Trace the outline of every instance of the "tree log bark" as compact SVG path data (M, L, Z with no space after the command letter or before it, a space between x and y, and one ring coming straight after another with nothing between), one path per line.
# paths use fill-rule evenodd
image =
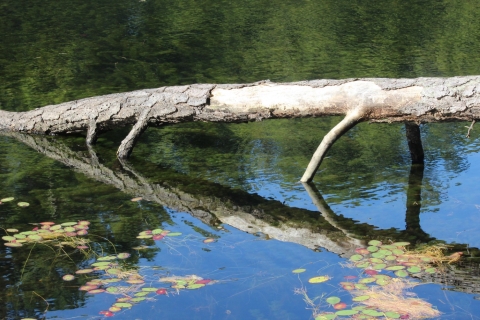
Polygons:
M125 125L135 125L129 136L123 143L117 154L124 158L130 154L136 140L147 126L192 121L235 122L243 122L274 118L314 117L334 115L347 115L346 120L329 133L312 160L302 181L310 181L328 149L339 136L360 121L383 122L408 122L471 121L480 119L480 75L467 77L400 79L373 79L317 80L289 83L275 83L264 81L248 84L201 84L156 88L89 98L45 107L26 112L10 112L0 110L0 130L41 134L64 134L74 132L87 132L87 144L94 143L97 136L101 132Z

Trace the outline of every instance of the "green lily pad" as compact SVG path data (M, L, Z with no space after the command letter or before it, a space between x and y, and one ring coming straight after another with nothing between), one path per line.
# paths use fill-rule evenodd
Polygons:
M380 252L379 250L378 252L376 252L372 253L372 257L380 259L384 259L385 257L385 255L381 253Z
M354 265L358 268L360 268L364 269L369 267L370 265L370 263L368 262L361 262Z
M331 278L327 276L316 276L318 277L314 277L309 279L309 283L321 283L329 280Z
M8 232L13 233L20 231L18 229L10 228L9 228L5 230Z
M39 235L33 234L35 235L30 235L29 234L28 239L35 241L39 241L44 240L42 239L44 238Z
M381 249L377 252L383 254L385 256L391 255L392 253L392 251L385 249Z
M378 263L380 264L376 264L371 267L375 270L380 270L385 268L386 266L386 264L384 263Z
M152 234L154 235L161 234L163 231L163 229L158 229L160 228L152 230Z
M417 273L421 271L421 268L417 266L412 266L407 269L409 271L407 272L413 273Z
M132 279L125 281L130 284L142 284L146 281L139 279Z
M140 235L135 238L142 239L148 239L154 237L151 235Z
M28 207L30 204L27 202L18 202L17 205L21 207Z
M104 266L108 266L112 263L110 262L96 262L90 265L94 267Z
M17 239L18 238L16 238L12 236L3 236L2 239L6 241L13 241Z
M332 320L336 318L336 315L332 313L326 313L318 315L315 318L315 320Z
M386 256L385 259L387 261L394 261L398 258L397 257L393 255L388 255L390 256Z
M354 285L357 290L367 290L368 288L368 286L362 283L358 283Z
M106 288L106 291L109 293L115 293L119 292L119 289L116 287L110 287Z
M399 271L395 271L395 275L399 277L402 277L403 278L408 276L409 275L407 271L403 270L397 270Z
M338 316L348 316L358 314L359 311L355 310L341 310L334 313Z
M376 264L380 263L384 263L384 261L382 259L378 258L372 258L368 260L371 261L369 262Z
M350 258L351 261L359 261L363 259L363 256L359 254L354 254L356 255L352 255Z
M358 302L364 301L370 299L370 296L366 295L361 295L363 296L359 296L352 298L353 301Z
M111 283L120 282L121 280L122 279L114 278L110 278L112 279L101 280L106 283Z
M405 266L400 266L396 265L398 266L392 266L385 268L385 270L394 271L401 270L405 269Z
M292 271L292 273L297 274L302 273L306 271L306 269L300 268L301 269L296 269Z
M12 197L8 197L6 198L0 199L0 202L9 202L14 200L16 198Z
M188 289L198 289L205 286L205 284L191 284L186 287Z
M21 234L16 234L13 236L17 239L24 239L27 237L25 235Z
M377 279L376 282L378 285L383 286L389 283L390 283L390 279L380 278L381 279Z
M359 283L369 283L374 282L378 279L371 277L367 277L369 278L364 278L359 280Z
M371 246L367 247L367 250L371 252L375 252L379 250L380 249L376 246Z
M132 307L132 304L127 302L116 302L118 303L114 303L113 306L121 308L128 308Z
M372 240L367 243L371 246L378 246L382 245L382 242L377 240Z
M93 269L80 269L82 270L78 270L74 273L79 274L86 274L90 273L94 271Z
M77 224L76 222L64 222L66 223L62 223L59 225L65 227L72 226L73 226Z
M437 271L436 268L430 267L432 268L429 268L425 269L425 272L431 274L435 273Z
M401 315L395 312L391 312L392 311L388 312L385 312L385 316L389 318L395 319L399 319L401 316Z
M158 290L158 288L150 287L146 287L142 288L142 291L149 292L154 292Z
M126 259L130 257L132 255L129 253L121 253L117 255L117 258L120 259Z
M143 297L137 297L133 298L129 301L136 302L140 302L145 300L147 298Z
M405 253L403 250L399 249L394 249L393 248L392 253L396 255L401 255Z
M397 246L393 245L381 245L381 248L389 250L392 250L397 249Z
M121 270L113 268L109 269L108 268L106 272L109 274L114 275L121 273Z
M100 257L96 260L99 261L109 261L117 259L117 257L115 256L103 256L105 257Z
M339 303L342 300L339 297L333 296L328 298L327 297L326 302L332 305Z
M146 296L151 292L141 291L143 292L139 292L135 293L134 297L135 296L138 297L142 297Z

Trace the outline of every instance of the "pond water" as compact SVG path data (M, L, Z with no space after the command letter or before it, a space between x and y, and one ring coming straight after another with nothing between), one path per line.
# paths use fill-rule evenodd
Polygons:
M117 319L313 319L320 314L338 312L327 297L339 297L348 310L363 305L344 282L357 283L370 276L349 260L357 249L374 239L386 244L407 240L412 248L428 242L442 243L464 253L464 262L446 274L411 273L405 278L420 285L405 291L404 298L419 305L425 301L442 314L425 317L439 319L480 319L479 271L480 225L480 144L476 127L467 139L465 123L423 124L421 128L426 157L425 166L411 166L402 124L360 124L339 140L330 151L311 185L297 183L323 135L341 119L331 118L275 120L244 124L218 124L190 123L146 130L128 162L118 162L114 152L129 128L105 133L93 148L87 148L82 136L46 137L0 134L0 199L15 197L0 204L0 231L1 237L40 227L39 222L63 223L89 221L88 235L57 239L15 247L0 246L0 319L95 319L112 316ZM289 81L324 78L449 76L480 74L480 5L471 2L427 1L396 3L349 1L248 1L236 4L225 1L101 1L31 1L27 4L8 0L0 3L0 109L19 111L90 96L137 89L199 82L234 83L262 80ZM75 273L118 253L128 253L128 258L111 260L107 269L79 275ZM169 230L156 240L137 238L143 230ZM106 312L122 297L138 298L132 305ZM94 293L79 289L88 282L110 292ZM413 309L401 315L415 320ZM380 275L397 276L381 267ZM68 274L76 275L70 282L61 278ZM317 275L325 282L309 283ZM142 279L140 284L126 282Z

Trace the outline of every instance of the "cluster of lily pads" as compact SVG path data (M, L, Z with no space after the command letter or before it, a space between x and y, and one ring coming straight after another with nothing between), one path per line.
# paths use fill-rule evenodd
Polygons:
M325 303L337 311L328 311L315 314L315 320L328 320L346 317L354 319L409 319L414 315L402 303L414 305L425 309L419 311L438 313L430 305L422 300L409 297L407 301L397 296L397 306L388 306L390 310L385 309L386 303L382 303L382 298L394 299L395 295L381 295L382 287L395 286L404 288L413 285L404 278L422 273L434 273L438 270L431 265L432 259L425 255L409 252L404 248L410 244L406 242L400 242L385 244L377 240L371 240L366 248L357 248L355 255L351 256L350 260L354 267L364 269L360 276L346 276L346 282L340 282L341 287L352 294L352 300L355 305L349 308L347 303L337 296L326 297ZM310 284L322 283L330 280L330 276L317 276L309 279ZM293 273L303 273L307 269L295 269Z
M8 197L6 198L0 199L0 204L1 204L13 201L16 198L12 197ZM17 205L21 207L28 207L30 204L27 202L18 202Z
M19 230L13 228L5 229L7 234L1 238L6 241L5 246L14 247L20 247L24 244L48 241L62 241L66 239L71 239L78 236L87 236L90 223L89 221L79 221L77 222L67 222L59 224L55 224L54 222L42 222L40 223L30 231L19 232ZM71 242L77 244L77 249L88 249L89 247L85 245L87 241L82 239L83 240Z

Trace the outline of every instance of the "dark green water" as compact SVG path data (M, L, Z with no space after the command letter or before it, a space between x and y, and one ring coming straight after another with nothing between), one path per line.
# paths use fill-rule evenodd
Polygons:
M313 313L294 289L307 288L310 297L336 295L349 302L352 296L338 287L344 276L359 275L359 269L340 268L355 246L368 239L405 240L416 244L438 239L465 252L468 261L475 261L480 243L479 192L480 146L475 128L470 139L465 138L465 123L431 124L421 126L427 163L423 169L411 167L402 124L359 125L336 143L315 179L314 197L297 182L324 134L339 121L339 118L278 120L236 125L192 123L146 130L128 163L117 162L114 152L127 131L122 129L103 135L92 151L86 148L83 137L40 137L0 136L0 199L12 196L17 200L0 205L0 227L30 230L36 222L90 220L90 237L96 253L131 252L127 267L140 269L151 286L160 286L157 278L168 275L184 276L193 274L218 281L202 289L152 296L145 302L116 314L116 319L313 319ZM407 2L323 1L248 1L233 3L226 1L8 1L0 2L0 109L20 111L79 98L142 88L202 82L236 83L262 80L287 81L327 78L450 76L480 74L480 5L472 1L411 1ZM119 295L91 295L77 289L86 282L101 275L77 277L72 283L63 281L60 276L91 265L96 259L77 250L59 252L56 247L12 248L0 247L0 319L43 318L98 318ZM471 267L446 284L427 284L413 290L444 313L442 319L478 319L478 270ZM145 251L131 249L143 242L135 237L143 230L161 227L183 233L180 237L158 242ZM307 283L309 277L328 274L333 281L315 286ZM292 269L306 267L306 274L292 275ZM320 301L321 311L332 311L332 307ZM218 240L211 245L201 242L209 236ZM18 200L31 203L28 208L17 207ZM138 203L129 200L138 196L145 198Z

